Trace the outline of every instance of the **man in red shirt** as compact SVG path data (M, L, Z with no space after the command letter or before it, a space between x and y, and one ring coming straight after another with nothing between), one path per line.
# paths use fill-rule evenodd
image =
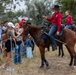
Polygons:
M66 11L65 13L66 17L65 21L66 25L65 28L69 28L70 30L72 23L73 25L72 17L69 13L69 11Z
M48 16L43 16L43 18L45 18L47 20L52 22L51 26L50 24L50 29L49 34L51 42L52 48L53 51L57 49L56 41L55 38L55 34L59 35L60 30L61 28L62 16L62 15L59 11L59 6L58 5L54 5L54 8L52 8L54 12L50 18L46 17Z

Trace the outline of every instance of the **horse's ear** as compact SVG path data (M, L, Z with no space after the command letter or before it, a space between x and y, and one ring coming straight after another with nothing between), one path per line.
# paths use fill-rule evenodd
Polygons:
M45 27L43 26L40 28L43 29Z
M31 22L26 22L27 25L31 25Z

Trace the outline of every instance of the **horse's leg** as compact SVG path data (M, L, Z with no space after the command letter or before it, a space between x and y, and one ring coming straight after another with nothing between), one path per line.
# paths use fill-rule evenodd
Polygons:
M62 57L64 56L63 45L61 45Z
M36 45L32 44L33 46L32 47L32 51L34 51L35 46Z
M46 59L45 58L45 47L40 46L39 48L40 50L41 56L41 60L42 60L40 68L43 68L44 66L44 61L47 67L49 67L49 65Z
M73 56L71 56L71 60L70 61L69 66L72 66L73 62Z
M48 46L47 50L48 48L48 51L50 51L50 47Z
M49 69L49 64L45 58L44 57L44 61L46 65L46 68Z
M76 66L76 54L75 52L74 59L74 66Z
M45 53L45 48L41 46L39 46L40 51L41 55L41 64L40 68L43 68L44 66L44 61L45 55L44 57Z
M58 46L59 50L58 51L58 56L60 56L61 55L60 46Z
M62 51L62 57L64 56L64 53L62 44L60 44L59 47L59 52L58 56L60 56L61 54Z
M66 45L67 48L71 58L69 66L72 66L73 62L74 55L75 51L74 50L74 46L68 46Z

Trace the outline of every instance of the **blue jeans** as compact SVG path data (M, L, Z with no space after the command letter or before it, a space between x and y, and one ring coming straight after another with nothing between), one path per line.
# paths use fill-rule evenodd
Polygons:
M32 49L32 47L26 47L26 54L27 58L33 58Z
M14 62L15 64L20 63L21 63L21 54L20 47L20 43L18 46L17 44L14 50Z
M26 45L22 46L22 43L20 47L21 47L21 54L22 56L26 56Z
M66 25L65 28L67 28L71 29L71 25Z
M57 31L57 26L55 25L51 25L49 33L50 39L51 40L52 50L56 50L57 48L55 37L55 35Z

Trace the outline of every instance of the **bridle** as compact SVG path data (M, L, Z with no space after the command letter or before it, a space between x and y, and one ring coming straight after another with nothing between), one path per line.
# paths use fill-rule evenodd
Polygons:
M26 35L30 34L29 33L29 31L30 29L28 24L24 25L26 26L23 26L25 36Z

